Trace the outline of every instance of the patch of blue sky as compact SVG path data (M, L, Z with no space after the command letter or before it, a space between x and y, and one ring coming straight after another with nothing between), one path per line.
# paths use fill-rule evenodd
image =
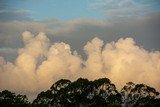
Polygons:
M6 0L2 0L1 3L3 2L7 3L8 7L8 8L12 8L18 10L20 10L26 12L26 11L29 12L30 17L35 20L39 20L50 19L55 18L63 20L69 20L82 18L86 19L87 18L97 19L101 19L114 16L126 16L139 15L143 15L151 12L155 12L160 10L160 0Z
M89 4L88 0L14 0L14 3L9 5L13 6L11 7L15 7L20 10L29 10L32 18L38 20L48 19L53 18L58 18L64 20L68 20L82 18L95 18L95 19L99 18L103 18L105 16L102 14L98 13L94 11L89 8L88 9L88 4Z

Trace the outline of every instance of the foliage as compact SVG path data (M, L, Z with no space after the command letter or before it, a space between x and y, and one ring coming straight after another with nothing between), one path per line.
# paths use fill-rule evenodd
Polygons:
M18 94L18 95L7 90L0 92L0 107L160 107L160 103L159 92L158 92L153 88L144 84L134 84L133 82L129 82L124 86L120 92L117 91L115 85L107 78L102 78L92 81L87 80L89 79L80 78L75 81L71 82L71 81L66 79L62 79L56 82L46 91L42 91L42 92L38 94L37 98L34 100L32 104L28 103L28 99L27 99L26 95L22 95Z
M127 107L135 106L135 107L148 104L154 105L149 101L153 101L155 103L160 100L155 99L158 97L159 93L160 92L158 92L153 88L144 84L135 84L131 82L129 82L122 88L121 92L123 103L124 106ZM158 104L160 104L159 101ZM146 106L149 107L151 106ZM153 106L156 107L158 106Z
M121 96L116 89L115 85L111 83L111 81L110 80L106 78L102 78L94 81L90 81L86 79L80 78L77 81L71 82L68 80L62 80L58 81L54 84L51 86L50 90L48 90L45 92L40 93L37 98L37 99L34 100L33 104L45 104L51 106L55 106L59 107L64 106L86 106L94 107L99 106L106 106L110 104L115 103L120 105L121 103ZM44 94L46 95L42 96L42 93ZM50 93L48 96L47 93ZM47 96L49 97L46 97Z
M13 93L7 90L3 90L5 91L0 92L0 106L3 107L3 106L10 107L16 107L14 106L19 107L23 107L28 105L29 103L28 104L28 100L26 96L27 95L19 95L21 94L15 95L15 93Z

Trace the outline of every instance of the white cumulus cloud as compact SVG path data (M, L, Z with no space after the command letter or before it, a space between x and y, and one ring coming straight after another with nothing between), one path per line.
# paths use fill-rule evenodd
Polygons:
M41 32L36 36L26 30L22 35L23 36L24 48L19 49L17 59L13 62L8 62L2 57L0 57L0 90L8 89L9 90L24 92L38 92L48 88L56 81L62 78L66 78L72 80L74 80L80 77L84 77L90 79L95 79L103 77L107 77L116 85L118 89L121 89L123 85L127 82L132 81L138 83L144 83L148 85L152 86L159 90L160 90L159 84L160 84L159 76L160 74L160 51L148 51L137 45L136 45L135 41L131 38L124 38L126 39L121 38L117 41L114 41L110 43L104 44L103 40L96 37L87 43L84 47L84 51L86 52L87 58L83 59L77 52L72 50L70 45L63 42L51 43L45 34Z

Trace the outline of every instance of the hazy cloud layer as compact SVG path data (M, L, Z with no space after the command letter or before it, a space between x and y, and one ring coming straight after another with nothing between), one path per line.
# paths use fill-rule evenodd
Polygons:
M102 39L106 42L110 42L116 40L117 40L122 37L129 37L127 36L134 38L137 43L141 46L142 46L146 49L153 50L160 50L160 41L159 43L160 38L159 33L160 35L160 23L159 18L160 20L160 15L159 13L155 13L144 17L143 16L139 17L125 18L121 18L109 20L109 19L104 20L88 19L77 19L69 21L64 21L56 19L54 19L43 21L8 21L6 22L0 21L0 49L0 55L6 58L10 61L14 59L17 53L9 55L13 58L5 57L3 49L7 50L5 52L10 48L17 50L18 47L23 47L23 44L21 40L21 36L22 32L26 30L30 31L35 34L38 34L38 32L45 32L48 36L52 42L55 41L64 41L72 45L74 50L75 49L81 54L84 56L84 52L82 51L82 47L84 46L87 41L97 36Z
M155 0L139 0L141 1L133 0L92 0L94 1L90 3L90 8L98 11L105 14L109 17L127 17L125 16L130 17L144 15L151 13L157 9L158 9L157 7L160 3L159 1Z
M154 87L160 91L160 85L159 87L160 82L159 77L160 73L159 69L160 69L160 51L148 51L138 46L132 38L122 38L117 41L105 44L102 40L96 37L90 41L84 46L84 50L87 55L87 59L83 59L76 51L72 51L71 46L63 42L57 42L53 43L49 40L45 34L41 32L36 36L27 31L22 33L23 39L24 47L18 50L18 55L16 59L13 63L5 61L4 57L0 57L0 89L2 90L7 89L15 91L20 91L25 93L27 92L31 93L40 91L49 88L53 83L59 79L64 78L74 80L80 77L84 77L90 79L96 79L102 77L107 77L111 79L116 85L119 90L126 82L131 81L138 83L144 83Z
M13 21L18 20L19 21L28 20L32 20L29 16L29 11L25 10L0 10L0 20L3 21Z
M0 3L0 21L6 22L7 21L24 21L25 20L30 21L33 19L30 17L30 13L31 11L23 9L18 9L14 7L13 8L11 4L14 4L15 3L14 0L13 1L11 0L12 1L5 0L1 0Z

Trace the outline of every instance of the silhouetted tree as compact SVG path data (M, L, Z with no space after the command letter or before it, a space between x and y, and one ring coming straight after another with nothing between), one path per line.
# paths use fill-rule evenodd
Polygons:
M159 97L158 99L147 97L143 97L145 98L140 98L135 104L133 107L160 107L160 101Z
M40 92L37 97L33 102L32 104L28 103L28 99L27 99L26 95L22 95L18 94L18 95L7 90L0 92L0 107L123 107L160 107L160 103L159 92L158 92L153 88L144 84L135 84L132 82L128 82L122 89L120 93L116 90L116 88L114 84L112 84L110 80L106 78L102 78L92 81L90 81L87 79L80 78L73 82L70 82L72 81L66 79L62 79L56 82L51 86L49 90Z
M38 94L37 98L33 101L33 105L39 105L48 106L46 105L50 106L51 105L57 107L61 106L62 101L64 104L65 102L63 100L62 96L63 94L62 93L65 88L71 83L70 80L64 79L62 79L58 81L52 85L50 89L44 92L42 92L39 94Z
M15 93L13 93L7 90L3 90L5 91L0 92L0 107L5 107L3 106L9 107L13 107L14 106L19 107L23 107L28 105L29 104L28 101L28 97L27 99L26 95L19 95L21 94L15 95Z
M92 90L90 90L89 94L89 98L92 99L92 97L97 96L101 97L106 103L102 103L105 104L101 106L104 106L111 104L110 105L113 103L116 103L120 105L121 103L121 96L116 89L115 85L111 83L112 82L108 79L106 78L103 78L93 81L91 86ZM103 101L102 99L101 101Z
M153 88L144 84L134 84L133 82L129 82L126 84L127 85L123 87L121 91L122 98L123 102L123 106L127 107L131 107L137 105L135 104L139 104L146 100L146 101L153 100L160 94Z
M71 83L69 80L65 80L63 79L57 82L51 86L50 90L48 90L45 92L41 92L34 101L33 104L40 104L52 106L61 107L67 107L65 106L74 107L86 106L89 107L94 107L98 105L101 107L105 107L108 105L116 104L119 105L121 104L121 96L116 89L115 85L111 83L111 81L110 80L106 78L102 78L94 81L90 81L86 79L80 78L78 80Z

